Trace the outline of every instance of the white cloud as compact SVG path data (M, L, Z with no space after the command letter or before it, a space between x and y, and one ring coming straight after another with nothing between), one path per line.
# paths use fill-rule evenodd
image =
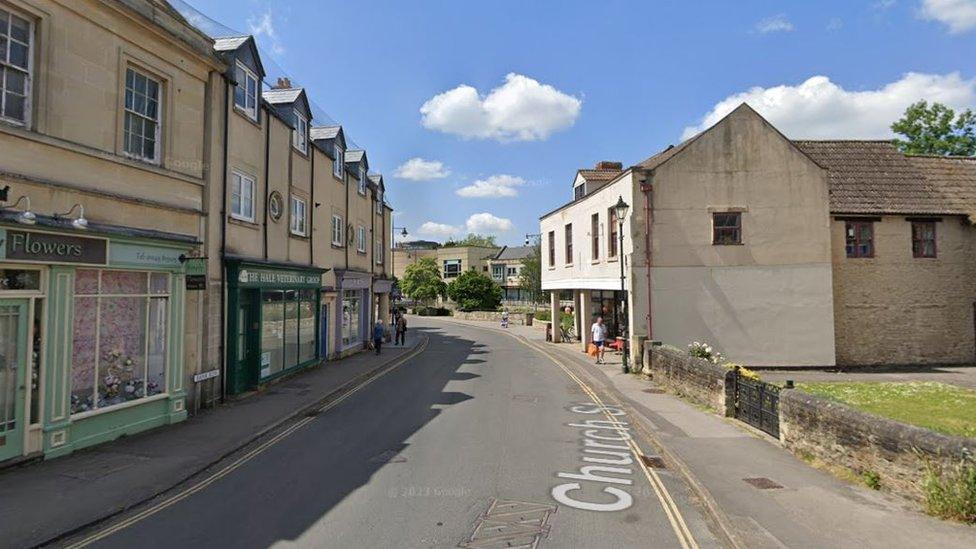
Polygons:
M924 19L938 21L948 26L950 34L958 34L976 28L976 0L923 0L919 15Z
M477 180L470 185L461 188L456 191L456 195L468 198L490 198L513 197L518 196L517 186L523 185L525 182L524 178L502 174L500 175L493 175L485 179Z
M427 235L444 237L448 237L460 232L460 229L451 225L427 221L422 224L418 229L418 233L422 235Z
M792 32L794 27L785 14L779 14L774 16L768 17L761 20L755 24L755 31L761 34L766 34L776 32Z
M717 103L697 125L685 128L682 139L688 138L714 124L743 102L747 103L790 138L838 138L885 139L893 136L889 126L901 117L907 106L919 100L937 101L955 108L972 107L976 102L976 79L964 79L957 71L946 75L913 73L907 73L898 80L873 90L848 91L834 83L826 76L813 76L797 86L785 85L767 88L757 87L730 96Z
M422 124L426 128L467 138L492 139L500 141L522 141L545 140L554 132L571 127L579 116L582 104L581 100L526 76L510 73L505 77L505 83L483 96L473 87L464 84L434 96L421 106Z
M468 232L483 234L493 234L510 231L514 227L510 219L496 217L488 212L471 215L466 222L466 228Z
M408 160L395 170L394 175L396 177L413 181L427 181L444 178L450 175L450 170L445 167L443 163L439 161L427 160L417 157Z
M280 55L284 53L285 49L281 43L275 27L271 9L269 6L263 13L251 15L247 20L247 24L251 33L257 38L263 36L267 38L266 43L274 55Z

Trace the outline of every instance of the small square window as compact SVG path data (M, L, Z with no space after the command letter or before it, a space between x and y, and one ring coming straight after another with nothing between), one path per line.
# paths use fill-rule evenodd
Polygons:
M713 245L737 245L742 244L741 213L737 212L724 212L722 213L713 213Z
M912 221L912 240L913 256L916 258L937 258L936 233L936 221Z
M849 258L870 258L874 256L873 235L873 222L867 221L847 221L845 224L845 243L846 256Z

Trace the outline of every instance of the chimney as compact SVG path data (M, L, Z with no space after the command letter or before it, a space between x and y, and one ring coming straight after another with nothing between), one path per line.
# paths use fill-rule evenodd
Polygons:
M273 87L276 89L289 89L292 87L289 77L278 77L276 85Z
M600 170L622 170L622 162L616 161L601 161L596 164L595 169Z

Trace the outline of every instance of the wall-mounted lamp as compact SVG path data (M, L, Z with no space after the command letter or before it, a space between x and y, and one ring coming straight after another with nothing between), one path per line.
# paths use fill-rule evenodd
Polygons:
M32 225L36 224L36 215L31 210L29 197L25 195L21 195L9 208L14 209L22 202L26 202L26 206L24 210L17 215L16 220L19 223L27 225Z
M62 214L55 214L55 218L59 219L68 217L76 209L80 210L77 218L73 219L71 223L74 228L81 230L88 229L88 221L84 216L84 208L82 204L76 203L66 212Z

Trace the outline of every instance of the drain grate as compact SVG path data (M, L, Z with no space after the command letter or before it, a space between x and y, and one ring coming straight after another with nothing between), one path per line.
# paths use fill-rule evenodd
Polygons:
M784 487L778 483L766 477L758 477L754 478L744 478L743 480L747 483L758 489L763 490L782 489Z
M666 466L662 458L658 456L653 456L641 455L641 460L645 466L652 468L659 469L666 469Z
M485 513L480 516L470 537L460 543L458 547L469 548L536 548L542 538L549 533L549 518L556 510L556 506L521 501L493 499Z
M648 388L643 390L643 392L651 394L663 394L664 392L663 390L659 388L654 387L652 388Z

